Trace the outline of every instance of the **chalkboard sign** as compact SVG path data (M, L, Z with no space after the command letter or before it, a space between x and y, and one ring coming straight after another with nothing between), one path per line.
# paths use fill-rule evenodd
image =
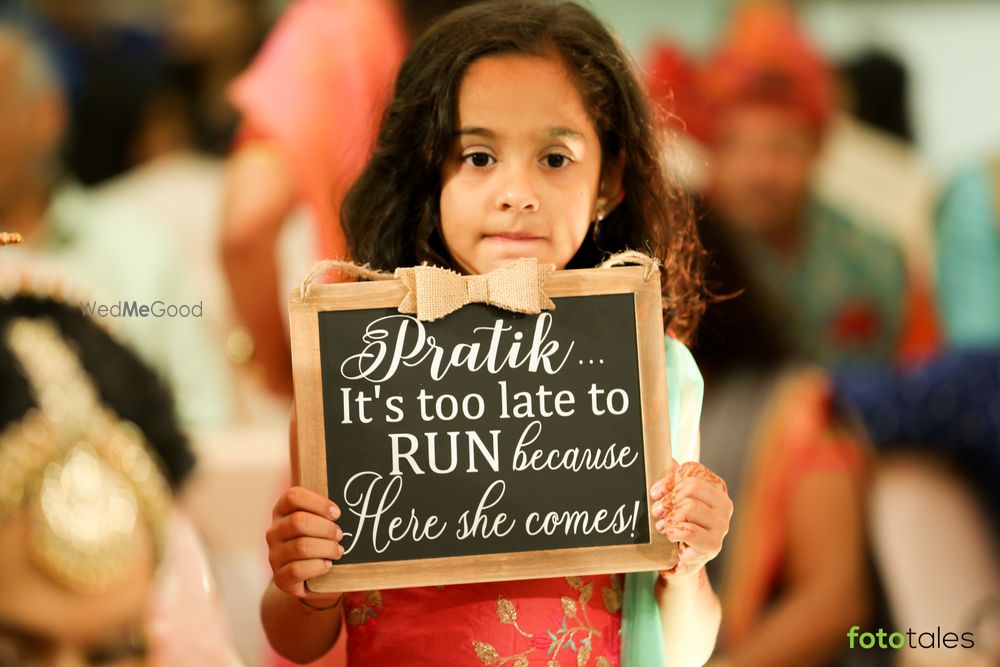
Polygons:
M298 430L297 476L302 485L328 495L341 507L345 554L325 576L309 581L311 590L349 590L658 569L672 565L677 554L668 540L651 529L646 490L670 465L659 281L641 266L555 272L544 285L556 309L528 316L481 304L469 304L436 321L423 322L397 309L407 290L398 280L317 286L303 300L297 292L289 298Z

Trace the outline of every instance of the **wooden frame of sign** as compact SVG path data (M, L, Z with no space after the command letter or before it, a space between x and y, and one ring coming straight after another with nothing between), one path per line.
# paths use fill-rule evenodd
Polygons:
M577 494L575 502L601 503L613 485L600 480L609 470L572 470L564 450L547 460L565 466L557 471L526 465L534 451L543 452L533 462L545 464L548 453L533 449L530 434L504 441L504 452L509 455L516 438L521 456L510 463L527 481L503 499L507 481L497 484L489 456L480 456L478 468L474 456L490 453L490 438L450 429L451 423L423 426L434 433L388 434L405 427L390 420L403 417L401 407L407 401L413 422L433 412L432 422L453 415L451 399L435 406L432 395L419 404L400 397L392 411L384 393L382 410L373 409L380 401L372 396L383 387L370 381L357 391L342 387L324 400L324 377L333 377L330 361L324 374L322 338L341 334L350 328L349 317L373 320L366 313L383 316L398 307L407 289L397 280L315 285L303 301L297 290L289 296L293 369L297 423L297 450L293 452L293 473L298 484L334 499L342 507L345 545L351 537L374 558L351 558L349 553L326 574L308 581L310 590L328 592L667 569L676 562L676 545L653 529L648 508L648 487L668 470L670 450L660 286L655 270L650 277L645 267L632 266L554 272L543 287L556 304L549 324L576 309L575 331L590 330L598 320L620 332L632 329L627 319L606 310L606 303L591 299L602 311L588 313L589 301L568 298L619 295L613 301L634 314L635 348L628 339L619 345L591 344L591 354L563 356L561 372L583 373L616 372L627 366L636 370L642 421L628 409L636 429L641 429L642 446L625 455L618 439L623 427L611 424L614 447L594 448L585 459L586 447L578 447L572 462L617 462L616 474L631 471L634 486L624 502L613 501L619 511L591 507L587 512L575 513L568 507L538 507L563 496ZM578 434L581 440L602 424L594 419L599 410L609 419L627 403L612 390L590 395L585 391L563 393L560 413L558 395L531 378L538 391L503 396L503 417L520 408L520 424L546 410L535 401L549 398L548 412L561 439L571 439L568 412L590 413L589 421ZM354 486L349 494L328 494L328 487L338 470L338 460L327 460L327 446L339 447L345 437L326 432L325 421L347 428L366 428L382 441L392 438L392 470L370 471L364 479L368 486ZM380 525L373 515L397 493L387 489L395 480L401 488L404 483L424 484L423 499L462 509L464 492L465 524L453 517L440 517L435 523L411 506L409 512L401 506L379 515ZM451 438L451 477L428 469L427 460L419 456L419 445L442 432L442 440L431 440L427 450L445 450L444 430ZM531 321L543 317L507 314L493 307L469 305L437 322L446 323L465 311L478 309L481 317L504 318L529 328ZM483 384L463 378L460 386L491 392L491 398L508 384L490 376ZM523 517L505 510L505 502L529 497L534 492L536 499L520 509ZM539 531L515 544L506 542L521 519L525 530ZM482 393L477 400L465 400L460 415L481 414ZM635 362L615 363L610 357L620 348L633 350ZM468 436L468 461L455 461L462 435ZM386 448L370 444L340 451L362 454ZM441 543L452 541L443 556L431 536L436 533ZM499 324L488 330L496 337L510 332ZM495 454L501 428L490 430ZM473 472L486 476L476 488ZM358 473L345 486L353 485L364 476ZM332 324L321 334L321 320ZM437 384L430 381L421 387L434 389ZM490 400L492 412L497 412L497 401ZM635 454L635 465L625 466ZM446 485L458 485L450 494ZM546 541L560 542L554 549Z

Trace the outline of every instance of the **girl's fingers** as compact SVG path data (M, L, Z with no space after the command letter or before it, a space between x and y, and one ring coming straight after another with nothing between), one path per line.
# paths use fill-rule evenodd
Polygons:
M274 571L274 580L276 587L285 592L296 597L304 597L306 593L304 582L309 579L325 574L330 571L332 566L329 560L323 559L311 559L309 560L295 560L279 568Z
M657 522L658 526L661 522L666 528L684 522L691 523L707 530L724 530L726 522L725 517L718 511L712 510L702 502L689 498L685 498L675 506L673 510Z
M651 499L655 501L662 499L667 492L669 483L667 478L661 478L654 483L650 488L649 494Z
M706 468L697 464L684 464L672 478L659 480L650 489L651 503L650 514L654 517L656 530L678 544L678 562L680 566L699 566L717 555L721 549L723 539L728 532L733 509L733 505L723 480Z
M671 458L671 464L663 476L652 485L649 492L651 500L658 501L671 491L673 476L678 467L675 460Z
M339 560L343 553L343 547L338 543L334 541L309 537L303 537L285 542L270 550L269 557L273 570L278 570L286 565L298 561L309 561L316 559L331 561Z
M312 537L338 541L342 538L342 531L337 524L330 520L305 511L298 511L289 515L275 519L267 533L267 541L269 545L274 545L300 537Z
M703 503L713 510L719 510L732 513L732 502L725 490L717 484L698 478L689 477L680 481L667 501L676 506L685 498L692 498Z
M721 488L711 483L696 479L687 480L668 496L654 502L650 507L650 513L655 520L666 519L680 508L696 504L702 505L728 520L732 513L732 502Z
M292 487L281 496L273 508L272 518L276 519L297 511L305 511L334 520L340 518L340 511L336 504L325 496L301 487Z
M650 514L655 519L663 518L665 514L673 509L672 505L668 507L665 500L660 500L653 503L650 507Z
M713 558L721 550L722 542L721 536L717 535L714 531L709 531L693 524L685 522L668 527L665 535L674 542L682 542L708 558Z

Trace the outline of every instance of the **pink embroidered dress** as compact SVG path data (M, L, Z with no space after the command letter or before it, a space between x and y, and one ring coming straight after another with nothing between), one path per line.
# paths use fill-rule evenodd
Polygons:
M532 665L619 665L623 575L593 576L389 590L347 594L346 603L349 665L514 665L521 667Z

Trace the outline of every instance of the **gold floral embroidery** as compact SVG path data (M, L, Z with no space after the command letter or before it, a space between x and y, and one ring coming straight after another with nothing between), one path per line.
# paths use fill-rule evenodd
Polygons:
M496 649L491 645L487 643L477 641L473 641L474 649L476 654L485 665L492 665L496 664L500 657Z
M516 608L512 602L502 596L498 596L497 609L497 614L498 618L502 624L512 625L517 632L526 638L531 638L533 635L524 631L518 624L516 610Z
M568 585L579 593L576 600L569 596L564 596L559 600L563 614L562 625L555 631L547 630L546 634L550 640L546 654L550 657L546 667L560 667L557 657L564 648L576 653L576 666L583 667L588 664L591 656L593 638L604 636L590 621L586 606L593 593L593 581L584 583L582 577L566 577ZM542 647L532 646L522 652L508 656L501 656L494 646L485 642L473 641L474 652L484 665L493 666L527 667L529 655ZM501 595L497 600L496 615L501 624L510 625L523 637L533 640L538 634L525 631L518 623L516 605ZM617 600L620 609L621 579L617 575L612 577L612 588L602 588L606 606L612 613L617 612L608 603L609 598ZM600 655L596 663L597 667L612 667L612 663Z
M350 626L357 626L363 624L370 618L377 618L378 614L376 610L383 608L383 599L380 591L368 591L365 595L363 602L359 605L350 609L347 616L347 621Z
M602 596L606 609L611 613L616 613L621 609L622 599L622 575L615 574L611 576L612 588L602 587Z

